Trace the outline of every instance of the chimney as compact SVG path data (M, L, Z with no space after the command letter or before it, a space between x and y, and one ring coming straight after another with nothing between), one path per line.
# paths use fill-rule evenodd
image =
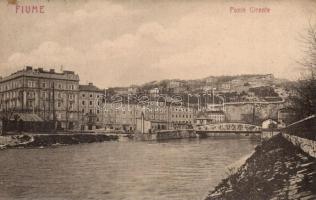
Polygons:
M26 66L26 70L32 70L32 66Z
M93 86L93 83L91 82L88 83L89 86Z
M55 70L54 69L50 69L49 73L50 72L51 73L55 73Z

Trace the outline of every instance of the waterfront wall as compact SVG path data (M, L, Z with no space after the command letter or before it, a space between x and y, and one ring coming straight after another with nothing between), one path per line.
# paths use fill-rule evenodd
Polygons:
M297 146L295 146L280 134L268 140L263 141L261 145L257 146L254 153L246 161L240 168L228 171L228 177L222 180L222 182L211 191L206 200L232 200L241 199L246 200L287 199L316 199L316 175L315 171L316 167L316 159L304 152Z
M262 133L245 133L229 132L210 132L206 133L200 133L200 136L203 137L215 137L232 138L241 138L239 137L245 138L243 137L252 138L260 138L261 134Z
M85 143L99 142L108 141L118 140L118 136L114 135L98 134L94 134L88 133L90 134L27 134L21 135L1 136L0 139L0 147L2 148L6 148L29 147L41 147L57 145L65 145Z
M175 139L192 138L196 138L197 136L195 131L193 130L165 130L167 131L163 131L157 132L157 140Z
M157 134L148 134L136 133L133 135L133 139L137 141L153 141L157 140Z
M161 131L154 133L149 134L135 133L134 135L134 139L139 141L143 141L160 140L177 139L192 138L196 138L197 136L196 132L192 129L185 129L183 130L167 130Z
M286 133L282 133L282 136L290 142L295 146L300 148L303 151L308 154L312 157L316 158L316 141L311 140L300 137L293 135L288 134Z
M299 148L303 151L308 154L312 157L316 158L316 115L312 115L305 118L291 124L281 130L282 134L282 136L290 142L295 146Z
M261 137L261 139L266 140L267 140L279 134L280 132L276 130L269 130L271 131L267 130L262 130Z

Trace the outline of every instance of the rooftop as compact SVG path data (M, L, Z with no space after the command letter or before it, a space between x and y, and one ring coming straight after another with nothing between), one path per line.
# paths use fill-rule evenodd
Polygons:
M209 116L215 114L218 115L224 115L224 112L222 111L205 111L207 112L202 112L198 113L197 118L198 119L208 119L211 117Z
M105 91L99 88L94 85L92 84L94 83L90 83L87 85L79 85L79 90L82 91L88 91L99 92L103 92Z
M55 79L61 79L68 80L79 81L79 76L73 71L64 70L61 72L56 72L55 69L52 69L46 70L42 68L34 68L30 66L26 66L24 69L16 71L8 76L4 77L1 80L0 78L0 82L4 82L21 76L38 77L42 78Z

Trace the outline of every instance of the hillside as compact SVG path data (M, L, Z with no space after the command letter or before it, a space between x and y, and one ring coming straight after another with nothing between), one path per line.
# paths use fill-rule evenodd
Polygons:
M226 76L209 76L205 78L192 80L187 80L173 79L157 81L153 81L140 85L134 85L129 87L121 88L111 88L114 93L127 93L125 92L134 93L186 93L195 94L202 93L207 91L210 92L213 90L220 93L239 93L248 92L250 88L271 87L284 88L289 81L284 79L279 79L275 78L272 74L244 74L246 75Z

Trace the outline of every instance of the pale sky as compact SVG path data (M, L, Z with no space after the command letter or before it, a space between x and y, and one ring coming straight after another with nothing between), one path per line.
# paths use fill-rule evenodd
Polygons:
M271 73L280 78L297 79L299 74L297 61L302 57L303 45L299 42L300 36L305 34L309 21L315 24L316 12L316 1L192 1L168 0L156 1L145 0L107 1L86 0L78 1L62 0L58 1L32 0L18 0L19 5L43 5L45 13L21 14L20 9L16 14L16 6L3 1L0 2L0 75L5 76L27 65L35 67L52 68L59 70L62 64L64 70L74 70L80 75L81 83L93 82L100 87L123 86L170 78L189 79L203 78L212 75L229 75L258 73L263 74ZM249 13L249 7L265 7L270 9L270 13ZM230 13L230 7L247 9L245 13Z

